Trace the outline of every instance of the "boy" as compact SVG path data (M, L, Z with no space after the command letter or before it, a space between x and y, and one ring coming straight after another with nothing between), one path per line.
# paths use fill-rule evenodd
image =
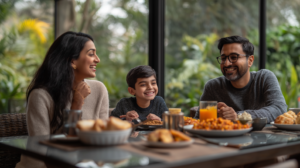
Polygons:
M138 118L142 121L147 119L154 120L161 120L162 114L165 111L169 111L162 97L156 96L158 92L158 87L156 81L156 74L154 70L149 66L139 66L130 70L127 75L126 79L128 86L128 92L135 97L125 98L121 99L118 103L115 109L112 111L111 116L119 117L122 118L126 118L126 120L130 121L134 120Z

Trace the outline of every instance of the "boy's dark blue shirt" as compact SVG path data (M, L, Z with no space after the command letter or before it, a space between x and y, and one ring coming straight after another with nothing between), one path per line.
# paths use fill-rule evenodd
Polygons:
M152 100L151 99L150 103L149 107L145 108L143 108L139 107L136 101L136 97L124 98L121 99L118 103L115 109L111 112L111 116L114 116L119 118L122 115L126 115L126 113L133 110L137 112L141 121L147 120L146 119L146 117L151 113L156 115L161 118L164 111L168 111L168 109L165 102L163 98L159 96L157 96Z

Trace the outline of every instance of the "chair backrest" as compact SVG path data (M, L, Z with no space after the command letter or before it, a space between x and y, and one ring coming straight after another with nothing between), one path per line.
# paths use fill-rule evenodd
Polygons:
M0 114L0 137L17 136L24 135L28 135L27 128L26 117L26 113L9 113L7 114Z

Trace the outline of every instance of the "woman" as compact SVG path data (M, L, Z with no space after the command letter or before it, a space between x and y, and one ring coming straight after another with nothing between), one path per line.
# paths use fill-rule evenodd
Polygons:
M29 136L57 134L62 133L63 119L63 111L66 109L82 110L82 119L94 119L99 118L104 119L108 119L109 106L108 93L106 88L103 83L93 80L87 80L84 78L92 78L96 76L96 65L101 61L96 54L96 49L92 37L84 33L66 32L56 39L49 49L41 66L35 75L27 91L27 124ZM45 165L31 162L32 159L28 158L22 157L22 161L16 167L42 167Z
M30 136L37 135L42 135L62 133L63 110L68 109L82 110L82 119L94 119L98 118L107 119L109 107L107 88L101 82L93 80L83 80L86 78L92 78L96 76L96 65L101 61L96 54L96 49L92 37L84 33L66 32L56 39L47 53L43 63L35 75L27 91L27 116L28 132Z

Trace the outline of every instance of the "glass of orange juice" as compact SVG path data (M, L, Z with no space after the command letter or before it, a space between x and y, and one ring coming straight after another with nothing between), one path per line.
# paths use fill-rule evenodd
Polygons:
M200 101L200 106L199 111L200 121L212 118L212 119L216 119L217 117L217 101Z

